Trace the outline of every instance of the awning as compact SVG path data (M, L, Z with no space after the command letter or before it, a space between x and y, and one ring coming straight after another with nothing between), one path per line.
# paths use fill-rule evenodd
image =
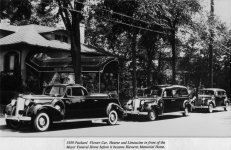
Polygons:
M45 57L38 54L36 54L26 59L26 65L29 66L38 72L73 72L72 61L71 57L61 58L52 58L45 56ZM117 59L113 57L103 56L82 56L81 58L82 68L82 72L104 72L106 67L110 69L110 72L117 73L118 73L118 61Z

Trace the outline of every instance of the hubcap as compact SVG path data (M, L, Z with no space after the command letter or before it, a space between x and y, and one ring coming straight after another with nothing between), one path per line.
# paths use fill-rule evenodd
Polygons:
M116 117L114 113L113 112L110 116L110 119L113 123L116 119Z
M153 119L155 118L155 116L154 112L150 112L150 118Z
M46 121L44 117L40 117L39 120L39 125L41 126L45 126L46 125Z
M189 114L188 113L188 108L185 108L185 115Z
M213 106L211 105L209 105L209 112L212 112L213 110Z

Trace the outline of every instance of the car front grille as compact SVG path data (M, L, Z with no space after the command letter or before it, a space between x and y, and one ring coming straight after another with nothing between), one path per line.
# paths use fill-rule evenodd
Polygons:
M208 99L199 98L196 102L195 105L198 106L203 105L201 106L207 105Z
M19 111L22 110L24 110L25 104L25 99L18 97L20 98L17 98L16 110L16 114L14 115L18 116L19 115Z
M196 106L202 105L202 103L203 103L201 98L199 98L195 103Z

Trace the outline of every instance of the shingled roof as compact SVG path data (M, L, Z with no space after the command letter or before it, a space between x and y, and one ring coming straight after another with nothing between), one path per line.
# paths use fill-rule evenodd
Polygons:
M60 28L55 28L37 25L31 24L32 25L17 26L2 24L0 24L0 30L9 31L13 32L13 33L0 39L0 46L6 46L18 44L22 43L23 44L27 44L33 46L37 46L47 48L51 48L59 50L70 50L71 47L70 44L56 40L49 40L45 38L41 35L42 33L51 32L59 30L65 30ZM97 51L96 50L85 45L81 44L81 52L91 52L97 53Z

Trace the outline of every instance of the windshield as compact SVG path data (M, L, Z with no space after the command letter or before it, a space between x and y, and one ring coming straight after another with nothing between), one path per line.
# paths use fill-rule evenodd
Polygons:
M161 97L162 91L162 89L157 87L153 87L155 88L147 89L139 89L137 92L137 96L140 97Z
M138 89L137 92L137 96L140 97L145 97L146 96L145 91L145 89Z
M214 91L210 90L200 90L199 93L201 95L214 95Z
M154 97L152 96L157 97L161 97L162 95L162 89L158 87L155 87L151 89L151 97Z
M46 95L52 96L56 96L60 97L64 95L65 93L65 87L63 86L49 86L45 88L44 93Z

